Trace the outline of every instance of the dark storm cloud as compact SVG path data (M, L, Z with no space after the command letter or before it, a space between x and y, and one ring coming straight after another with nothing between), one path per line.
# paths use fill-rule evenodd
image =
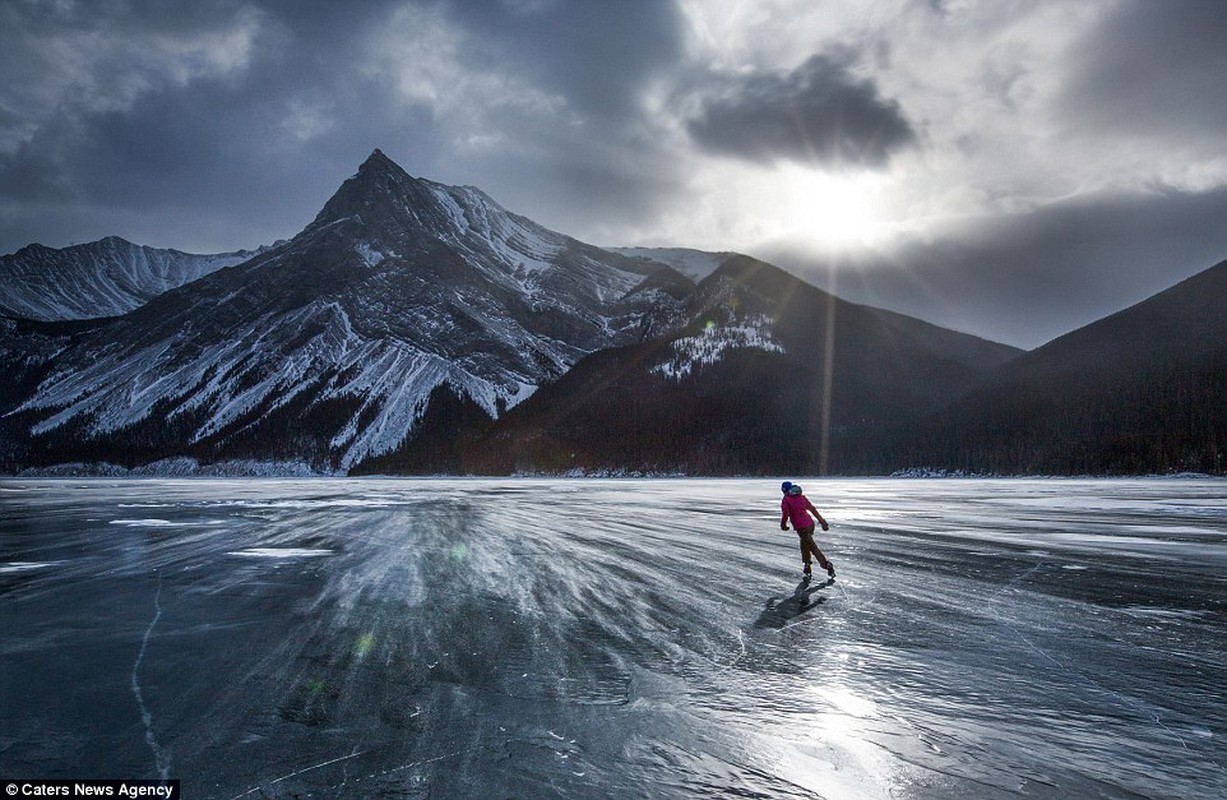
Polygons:
M654 74L675 64L682 46L682 17L674 4L655 0L620 0L616 2L508 2L504 0L460 0L451 5L451 14L480 45L479 55L491 69L513 69L536 85L565 96L573 108L609 119L635 110L644 82Z
M1125 196L1100 196L1058 203L1031 212L980 221L930 240L908 242L886 259L819 261L782 248L764 254L844 298L897 311L1029 349L1134 304L1227 258L1227 188L1198 193L1169 191Z
M371 141L352 148L324 137L307 145L285 131L287 108L312 92L343 98L335 113L353 111L345 105L363 89L336 92L351 70L333 69L319 54L331 52L341 65L368 18L352 9L342 18L331 4L133 3L56 6L29 3L6 11L5 52L36 64L27 92L6 82L5 99L22 104L21 117L33 130L26 140L0 156L0 241L6 253L33 240L58 245L118 234L153 244L194 249L217 249L264 244L270 230L286 236L307 222L334 184L352 170L360 153L375 146ZM362 4L361 10L373 14L377 4Z
M894 151L915 141L915 133L896 102L882 98L872 80L854 78L844 66L823 55L815 55L789 74L760 74L729 79L715 95L703 101L700 110L686 128L697 143L711 151L751 161L766 162L789 160L807 164L874 166L883 165Z
M618 3L486 0L468 0L442 6L466 34L463 60L493 74L510 75L543 92L566 101L563 115L526 115L516 106L487 109L482 116L491 129L515 141L516 147L466 155L465 164L481 176L481 186L505 206L569 234L599 239L616 226L601 222L610 219L628 227L656 219L665 207L683 200L686 182L678 173L679 162L643 106L644 91L658 77L677 67L683 51L683 20L675 4L653 0L628 0ZM454 169L443 179L472 182L471 178Z
M381 147L413 174L449 182L479 184L512 210L545 216L545 223L579 222L576 211L649 214L670 192L658 176L668 164L645 130L638 104L644 83L679 55L682 22L671 3L441 2L216 2L7 5L0 12L0 62L7 70L0 100L0 251L10 252L34 240L57 246L117 233L150 244L200 250L251 247L297 232L374 147ZM423 67L432 68L438 102L404 93L404 77ZM512 96L467 98L461 92L472 75L478 87L504 80ZM422 31L442 18L453 29L440 59ZM557 99L558 113L543 112L513 95L521 89ZM504 143L484 150L456 145L479 135ZM390 56L375 51L399 39L406 42ZM602 171L611 179L607 192L593 186Z
M1145 133L1187 133L1213 136L1217 145L1227 124L1227 3L1220 0L1171 0L1162 3L1131 0L1116 7L1074 55L1064 93L1065 112L1071 126L1093 124L1109 130Z

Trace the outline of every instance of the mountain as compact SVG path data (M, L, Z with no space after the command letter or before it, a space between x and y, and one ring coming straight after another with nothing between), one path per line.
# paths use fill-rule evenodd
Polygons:
M669 336L589 355L558 381L507 414L470 448L473 471L679 471L692 474L875 472L886 466L864 444L878 431L936 407L1021 351L939 328L902 315L845 302L766 263L743 256L731 256L700 283L688 300L682 326Z
M161 294L127 314L83 330L9 330L11 336L39 336L41 348L55 355L26 369L38 385L27 396L6 406L5 429L25 441L7 456L14 462L39 464L81 459L136 464L166 457L302 459L322 469L347 470L368 459L410 446L415 432L434 416L466 415L475 420L492 419L560 376L588 352L644 339L672 320L693 283L664 264L628 258L573 240L506 211L476 188L447 186L413 178L376 149L300 234L245 261Z
M246 251L209 255L198 255L137 245L118 237L108 237L100 241L58 249L32 244L11 255L0 256L0 315L42 321L74 320L118 316L134 310L161 293L188 283L217 270L249 259L254 253Z
M8 259L0 339L0 472L80 462L143 466L174 459L175 468L245 460L340 473L683 472L690 474L882 474L909 467L1007 473L1221 471L1227 424L1227 261L1159 295L1029 353L837 298L767 263L744 256L682 249L597 248L508 212L481 191L412 177L376 149L296 237L252 253L200 256L141 248L116 238L59 252L31 245Z
M921 424L893 432L891 439L878 444L897 458L914 464L978 472L1077 474L1128 474L1188 471L1223 473L1227 442L1227 294L1227 262L1222 262L1132 307L1070 333L1016 359Z
M607 249L620 254L648 262L654 262L666 264L697 283L715 271L722 263L735 254L728 252L715 253L686 248L612 247Z

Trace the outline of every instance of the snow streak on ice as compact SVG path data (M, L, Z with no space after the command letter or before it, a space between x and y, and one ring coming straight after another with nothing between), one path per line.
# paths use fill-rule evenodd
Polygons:
M186 797L459 798L494 796L554 799L727 797L869 800L1154 800L1227 797L1224 619L1227 530L1222 479L1130 480L823 479L794 475L831 525L817 540L838 570L837 580L803 580L796 534L778 529L779 480L304 479L0 480L0 512L9 535L0 537L0 664L0 772L6 775L148 773L179 777Z

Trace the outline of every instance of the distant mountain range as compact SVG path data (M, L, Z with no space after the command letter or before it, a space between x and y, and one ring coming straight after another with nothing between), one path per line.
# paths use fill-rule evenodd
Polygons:
M54 321L118 316L134 310L164 292L195 280L213 271L245 261L256 254L249 251L212 255L197 255L136 245L118 237L109 237L96 242L59 249L32 244L11 255L0 256L0 273L5 279L0 285L0 315L44 321Z
M11 472L69 464L132 467L243 462L330 473L494 473L881 474L909 468L979 472L1136 472L1224 469L1227 332L1219 310L1227 296L1227 264L1222 264L1144 303L1028 353L885 311L845 302L772 266L741 255L679 249L597 248L508 212L480 191L413 178L376 150L298 236L256 251L202 257L142 247L114 238L59 250L33 245L0 260L0 364L10 379L0 386L0 470Z
M1057 339L994 370L972 390L953 399L938 413L910 423L876 445L893 463L914 462L918 458L952 468L985 472L1061 474L1127 474L1189 471L1222 474L1227 467L1227 273L1226 260L1134 306Z

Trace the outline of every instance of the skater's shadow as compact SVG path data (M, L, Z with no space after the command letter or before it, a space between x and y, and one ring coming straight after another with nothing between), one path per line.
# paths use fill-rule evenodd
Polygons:
M782 629L792 619L815 608L826 600L825 596L811 597L814 593L835 583L834 578L830 578L821 583L813 584L810 576L805 576L790 596L775 595L769 598L755 623L756 628Z

